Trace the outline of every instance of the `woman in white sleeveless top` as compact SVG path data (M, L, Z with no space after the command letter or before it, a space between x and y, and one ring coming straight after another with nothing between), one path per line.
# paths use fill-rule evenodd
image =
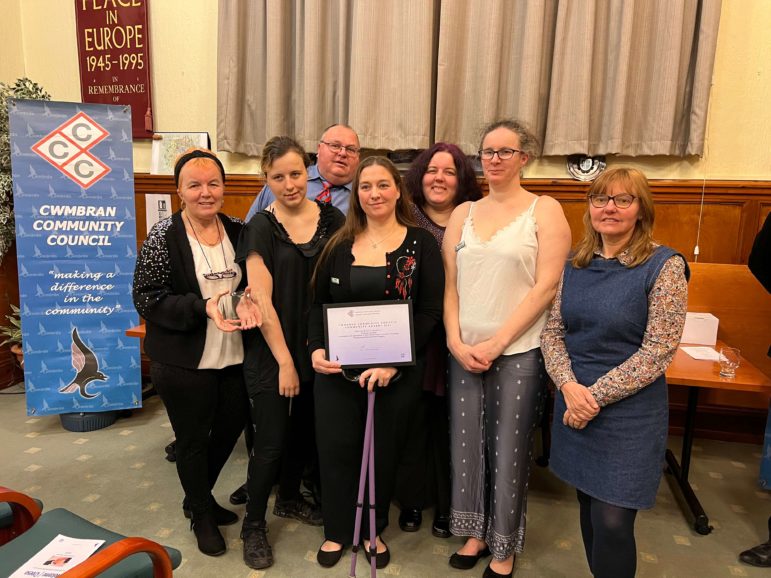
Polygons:
M524 547L526 500L533 434L546 392L539 338L571 244L570 230L559 203L549 196L538 197L520 186L520 173L538 147L536 140L519 122L507 120L493 123L484 132L479 153L490 190L488 196L479 201L464 203L455 209L446 230L443 247L446 275L444 320L451 354L449 388L453 481L450 531L468 540L449 560L454 568L471 569L482 556L494 555L483 577L511 576L515 557Z

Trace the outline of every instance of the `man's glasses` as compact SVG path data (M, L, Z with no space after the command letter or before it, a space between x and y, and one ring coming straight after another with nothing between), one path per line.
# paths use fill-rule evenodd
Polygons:
M608 203L612 200L617 208L622 209L630 207L636 198L634 195L625 193L613 196L605 194L600 194L590 195L589 198L591 205L596 208L602 208L608 205Z
M360 148L351 145L345 146L339 143L332 143L324 141L319 141L328 147L333 153L338 154L344 150L348 156L355 156L359 154Z
M488 161L493 159L493 157L497 154L500 160L502 161L511 159L516 153L522 153L525 152L517 149L507 148L503 148L498 150L492 149L484 149L477 151L480 159Z
M208 280L217 280L230 279L236 277L237 272L229 268L225 270L220 272L214 272L204 273L203 277Z

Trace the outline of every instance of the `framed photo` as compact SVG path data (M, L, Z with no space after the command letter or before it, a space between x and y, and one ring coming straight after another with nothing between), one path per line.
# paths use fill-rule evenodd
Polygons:
M210 148L210 139L207 132L156 132L153 136L150 174L169 175L174 175L174 165L176 158L190 148Z

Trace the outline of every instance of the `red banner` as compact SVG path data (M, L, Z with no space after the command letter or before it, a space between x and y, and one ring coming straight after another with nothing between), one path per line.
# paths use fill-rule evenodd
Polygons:
M132 132L134 138L151 138L153 130L151 98L149 44L149 32L147 16L147 0L75 0L82 101L86 103L117 104L129 104L132 110Z

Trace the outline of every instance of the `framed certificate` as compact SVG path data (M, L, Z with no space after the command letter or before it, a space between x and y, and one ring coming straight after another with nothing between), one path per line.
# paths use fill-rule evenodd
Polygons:
M408 300L398 301L388 301L330 304L323 305L327 356L328 360L340 363L344 369L415 365L415 351L412 302Z

